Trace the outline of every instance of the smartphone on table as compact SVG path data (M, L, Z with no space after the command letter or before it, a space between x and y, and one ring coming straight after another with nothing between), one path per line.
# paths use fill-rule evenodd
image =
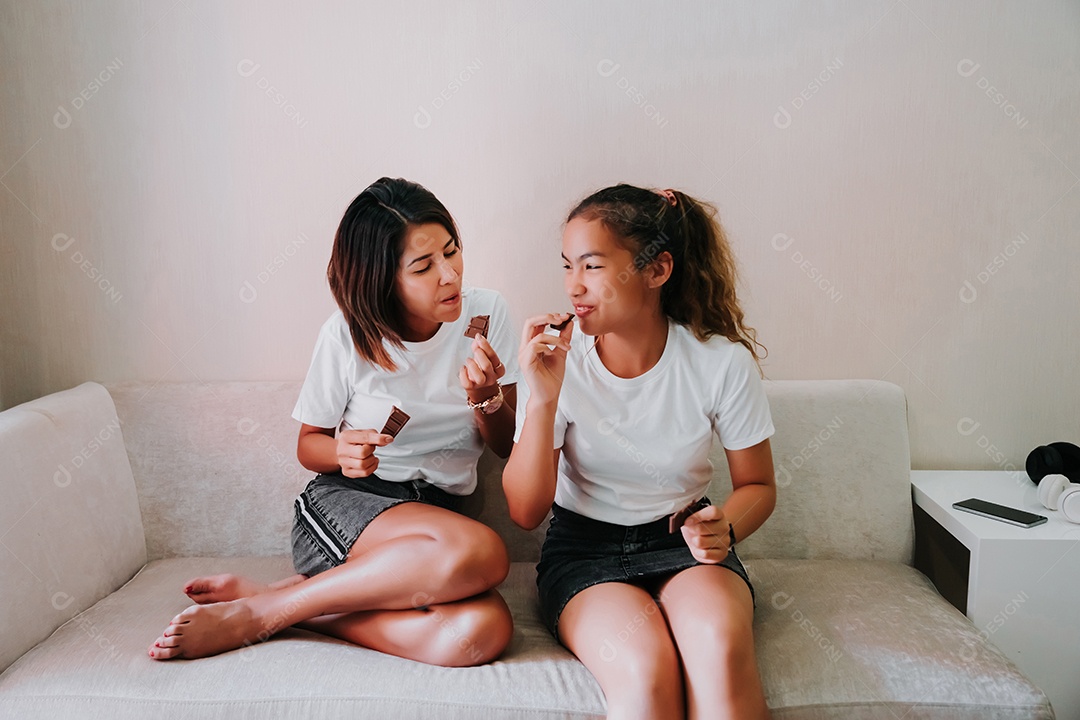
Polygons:
M959 510L986 517L1022 527L1033 527L1048 522L1047 517L975 498L970 498L966 500L954 503L953 507Z

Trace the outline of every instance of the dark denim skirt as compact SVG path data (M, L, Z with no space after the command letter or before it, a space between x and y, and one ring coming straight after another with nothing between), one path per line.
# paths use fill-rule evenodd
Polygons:
M681 571L700 564L693 556L680 531L669 533L668 517L637 526L624 526L592 519L553 504L551 519L537 568L537 582L542 617L549 630L558 639L558 619L570 599L587 588L601 583L616 582L631 584L651 590L652 585ZM733 548L719 565L738 574L747 585L753 599L754 590L743 565Z
M317 475L293 503L295 511L292 532L293 561L296 572L310 577L344 563L353 544L371 521L385 510L405 502L420 502L459 512L465 497L451 494L423 480L396 482L382 480L376 476L349 478L339 473Z

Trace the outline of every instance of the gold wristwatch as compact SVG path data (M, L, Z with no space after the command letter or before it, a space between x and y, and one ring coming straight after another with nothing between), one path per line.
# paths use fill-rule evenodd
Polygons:
M474 402L467 398L468 407L473 410L479 410L482 414L489 415L495 413L502 407L504 400L503 390L501 385L497 385L498 389L496 394L480 402Z

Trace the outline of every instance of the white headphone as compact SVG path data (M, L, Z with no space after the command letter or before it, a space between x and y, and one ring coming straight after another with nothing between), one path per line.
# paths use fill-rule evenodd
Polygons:
M1042 478L1038 484L1037 494L1039 500L1047 509L1054 510L1060 509L1064 517L1069 521L1075 523L1080 523L1080 484L1070 482L1066 476L1061 474L1048 474Z

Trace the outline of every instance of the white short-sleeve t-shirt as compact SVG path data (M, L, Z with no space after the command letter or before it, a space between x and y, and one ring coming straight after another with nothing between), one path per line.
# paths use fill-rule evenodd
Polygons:
M484 447L473 410L468 409L466 392L460 385L459 370L471 355L472 339L463 335L474 315L490 315L488 339L507 371L499 381L504 387L517 383L519 376L517 358L517 334L511 324L505 300L496 291L478 288L462 288L462 314L454 323L443 323L432 338L420 343L406 342L404 351L384 344L398 368L393 373L361 359L355 349L346 320L340 310L332 315L320 329L312 361L292 416L302 423L323 428L381 430L395 405L411 417L390 445L376 449L379 464L376 475L383 480L399 482L421 478L455 495L469 495L476 487L476 462Z
M554 447L561 449L555 500L560 506L591 518L621 525L636 525L654 521L678 510L705 494L714 469L708 458L714 434L730 450L746 449L763 441L774 433L769 406L753 355L742 345L717 335L702 343L684 326L671 321L662 358L644 374L634 378L619 378L607 370L593 347L595 339L575 329L556 413ZM519 389L516 440L520 438L529 392L524 382Z

